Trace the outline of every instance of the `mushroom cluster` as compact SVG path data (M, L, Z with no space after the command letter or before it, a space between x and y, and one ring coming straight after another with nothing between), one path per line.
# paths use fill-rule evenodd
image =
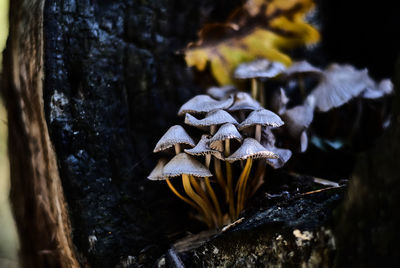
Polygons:
M244 208L249 197L254 194L263 182L266 164L277 167L275 160L282 162L287 161L287 157L281 157L279 153L281 149L275 147L273 136L263 135L272 128L281 127L284 123L278 115L264 108L248 94L243 92L237 92L222 100L217 100L207 95L198 95L183 104L177 115L185 117L184 121L188 129L193 128L203 131L202 135L195 141L182 126L178 125L173 126L164 134L156 145L154 151L168 156L174 147L175 156L170 159L162 157L147 179L153 180L165 180L172 192L182 200L197 210L199 218L211 228L218 228L235 220ZM178 180L170 181L175 177L180 177L183 185L179 186ZM268 149L262 145L268 143Z

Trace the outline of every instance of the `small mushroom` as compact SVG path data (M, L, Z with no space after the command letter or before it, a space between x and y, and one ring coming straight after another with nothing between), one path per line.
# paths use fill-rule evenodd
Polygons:
M211 112L207 114L205 118L201 119L198 119L193 116L189 114L186 114L185 121L186 124L197 127L201 128L204 127L209 127L212 136L215 132L217 126L223 124L227 123L231 123L235 125L239 124L238 123L229 113L223 110L217 110Z
M221 109L225 109L232 105L233 101L233 97L227 98L229 99L219 101L214 99L207 95L197 95L182 105L178 113L179 117L187 113L198 114L204 113L208 113L212 111Z
M325 70L324 75L317 87L310 93L316 98L316 106L319 111L325 112L333 108L341 106L354 98L359 96L363 97L363 93L367 97L376 94L371 94L381 91L382 96L392 92L392 88L388 80L384 80L379 84L372 80L368 73L368 69L358 70L349 65L344 65L332 64ZM375 92L370 91L375 89Z
M207 94L214 98L218 100L222 100L227 98L231 95L235 93L237 90L237 88L232 85L226 85L228 86L216 87L211 87L206 90Z
M191 149L186 149L185 152L191 155L201 156L205 156L205 165L208 169L210 167L211 155L219 159L224 159L221 152L212 149L208 147L209 140L210 136L208 135L202 135L201 139L195 147ZM217 213L218 220L221 224L222 220L222 215L219 203L214 191L211 186L209 178L205 176L205 184L212 200ZM217 177L218 182L223 189L225 189L225 184L222 178L222 174L218 174Z
M230 140L233 139L240 141L243 139L241 135L234 125L230 123L225 123L227 124L222 125L212 138L209 141L211 148L216 150L223 151L225 156L230 155ZM227 200L229 204L229 213L232 221L235 217L234 202L234 198L232 180L233 180L232 173L232 168L230 163L226 160L226 169L227 185L226 190Z
M182 181L184 189L186 193L200 208L204 216L207 220L210 227L213 221L215 226L218 224L215 215L210 215L212 209L206 200L205 200L192 189L190 176L206 178L204 177L211 177L212 173L202 164L191 156L185 153L180 153L170 160L170 162L165 165L163 171L164 176L171 177L182 176Z
M280 89L274 92L271 98L271 103L270 101L271 109L279 115L281 115L286 111L286 107L289 101L289 99L286 94L283 88L280 88Z
M255 99L260 100L262 106L264 101L263 91L260 87L260 85L257 78L270 78L274 77L283 72L287 68L282 63L278 62L272 62L268 60L264 59L259 59L251 62L245 63L240 64L236 69L233 76L237 79L251 79L251 87L252 97Z
M249 110L253 111L254 110L258 110L263 108L260 104L247 93L243 92L238 92L235 96L233 105L228 108L227 110L231 112L243 110Z
M309 63L310 62L304 61L296 61L298 62L294 62L291 66L284 70L283 69L283 74L287 76L289 76L303 74L309 73L310 74L322 75L323 71L321 69L314 66Z
M163 151L174 146L175 146L176 155L177 154L181 152L179 143L180 144L185 144L189 145L193 148L195 146L195 142L193 140L184 129L182 126L178 125L173 125L175 126L170 127L166 133L162 136L156 145L153 151L154 153L158 152Z
M255 126L255 138L259 143L261 139L261 132L262 126L278 127L283 125L284 123L279 116L272 112L266 109L262 109L260 110L254 111L241 123L240 124L238 128L240 130L253 126Z
M250 138L246 138L243 143L238 150L234 152L231 156L227 157L226 160L231 162L239 160L247 160L244 168L239 178L236 186L236 190L238 193L236 216L237 217L240 212L243 208L245 200L245 196L247 191L247 183L249 175L251 170L253 159L264 158L277 158L278 156L272 152L263 147L257 140Z

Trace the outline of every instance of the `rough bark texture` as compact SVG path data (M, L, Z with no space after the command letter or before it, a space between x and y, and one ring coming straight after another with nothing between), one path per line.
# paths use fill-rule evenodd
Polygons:
M44 114L42 91L43 87L43 13L44 1L10 1L10 33L4 57L4 77L3 92L8 113L9 135L9 151L11 167L11 199L21 242L20 256L24 267L72 267L78 265L73 248L70 232L69 220L67 215L61 183L58 173L56 160L49 136Z

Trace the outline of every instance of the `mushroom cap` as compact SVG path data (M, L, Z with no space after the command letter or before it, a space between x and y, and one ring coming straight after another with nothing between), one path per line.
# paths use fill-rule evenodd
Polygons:
M237 91L237 89L235 86L231 85L225 85L227 86L217 87L211 87L206 90L207 94L211 96L213 98L220 100L228 98L229 96Z
M228 139L235 139L239 141L243 140L242 136L234 125L230 123L225 123L227 124L222 125L214 135L213 137L209 139L210 148L221 151L221 142Z
M185 153L180 153L173 158L164 166L163 173L164 177L174 177L179 176L183 174L192 175L198 177L211 177L212 175L208 168L191 156Z
M247 63L243 63L239 65L236 69L234 73L234 78L240 79L261 78L269 78L274 77L282 72L286 69L285 65L279 62L273 62L266 59L259 59Z
M160 180L165 180L166 178L163 174L163 169L165 165L168 161L168 160L164 158L160 158L158 162L154 169L152 171L147 178L150 180L155 180L153 181Z
M281 88L277 91L275 91L271 98L270 105L272 110L276 112L277 114L282 115L286 110L287 103L289 102L289 98L287 97L286 93L283 88Z
M253 99L248 93L242 92L238 92L235 96L235 100L232 106L231 106L226 110L230 111L247 110L258 110L263 108L260 103Z
M304 60L302 61L294 62L292 65L282 72L288 76L301 74L304 73L318 74L322 74L323 72L321 69L316 67L312 65L308 62Z
M316 98L316 106L319 111L325 112L333 108L341 106L355 97L362 96L363 92L371 93L370 89L377 88L379 91L379 86L368 74L368 69L358 70L353 67L354 66L346 65L331 64L326 70L323 77L315 89L310 93ZM386 82L380 86L383 86L383 91L391 92L390 85Z
M178 113L179 116L183 115L186 113L191 113L195 114L200 113L207 113L215 110L228 108L228 107L232 105L233 101L233 97L227 98L229 99L219 101L214 99L207 95L197 95L182 105Z
M288 130L290 135L295 138L299 137L302 132L309 127L313 120L315 104L315 98L311 95L307 97L307 99L303 105L299 105L285 111L285 112L282 116L286 122L286 126Z
M226 158L227 161L231 162L239 160L244 160L250 158L256 159L261 158L278 158L278 156L272 152L263 147L258 141L252 138L246 138L243 143L233 154Z
M157 143L153 151L154 153L162 151L167 149L175 145L176 144L187 144L193 147L195 146L195 143L182 126L178 125L173 125L175 126L170 127Z
M192 155L200 155L204 156L210 154L221 160L225 160L224 159L223 155L219 151L211 149L208 145L209 143L209 138L212 136L204 134L201 138L197 145L194 148L190 149L185 149L184 151L189 154Z
M192 126L201 127L208 127L214 125L219 125L227 123L231 123L237 125L238 123L229 113L223 110L216 110L218 111L213 111L207 114L205 118L201 119L200 120L189 114L186 114L185 121L185 123Z
M362 97L366 99L375 99L380 98L386 95L389 95L393 93L393 84L390 79L383 79L378 83L376 88L368 88L362 93Z
M284 123L278 115L266 109L260 109L262 110L258 110L251 112L249 116L242 122L240 124L238 128L240 130L256 125L258 125L276 127L282 126Z

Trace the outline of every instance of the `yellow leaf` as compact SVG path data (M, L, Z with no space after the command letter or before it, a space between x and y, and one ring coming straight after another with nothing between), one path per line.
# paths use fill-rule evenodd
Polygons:
M290 57L284 53L284 50L290 49L295 47L318 42L320 37L318 31L304 21L304 14L314 7L312 0L248 0L242 7L233 12L226 23L222 24L207 24L199 33L199 40L195 43L190 44L185 51L185 59L188 66L192 66L196 68L200 71L204 71L209 62L212 74L220 85L232 84L232 71L241 63L253 60L257 58L266 58L272 61L278 61L288 66L292 63Z

